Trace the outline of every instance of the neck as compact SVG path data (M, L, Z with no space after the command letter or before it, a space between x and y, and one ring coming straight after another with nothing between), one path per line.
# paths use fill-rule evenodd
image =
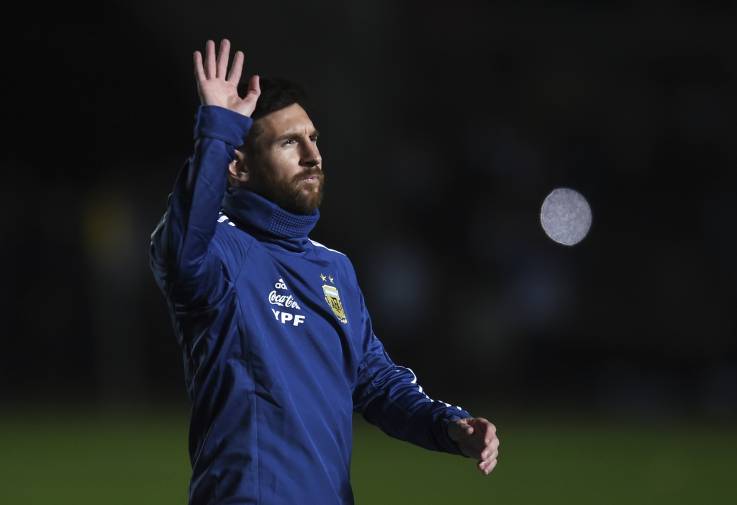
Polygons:
M290 249L302 249L308 244L308 235L312 230L319 219L319 209L309 214L298 214L285 210L270 200L246 188L235 186L230 186L227 191L222 204L224 213L240 227L248 231L263 240L278 243Z

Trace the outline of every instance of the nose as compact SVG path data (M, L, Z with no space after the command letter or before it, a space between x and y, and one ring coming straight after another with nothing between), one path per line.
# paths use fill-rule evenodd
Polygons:
M307 145L306 144L300 164L307 166L311 168L317 166L321 168L321 162L322 162L319 150L315 144L311 143Z

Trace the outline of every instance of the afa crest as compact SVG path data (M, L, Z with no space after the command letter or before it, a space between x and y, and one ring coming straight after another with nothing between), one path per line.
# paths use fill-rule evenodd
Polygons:
M325 299L339 321L345 325L348 321L343 306L340 299L339 293L336 287L332 285L324 284L322 287Z

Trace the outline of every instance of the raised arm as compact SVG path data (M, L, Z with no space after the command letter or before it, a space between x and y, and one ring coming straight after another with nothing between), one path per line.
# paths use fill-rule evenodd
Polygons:
M151 266L158 285L180 303L206 302L217 297L227 285L221 262L211 247L217 223L220 206L227 187L227 168L236 155L234 150L243 144L252 122L250 116L255 108L260 92L258 75L254 75L250 80L246 97L240 98L237 88L243 69L244 53L237 51L228 74L230 42L226 38L221 42L217 57L214 41L207 41L204 62L200 51L193 52L194 72L201 105L198 110L194 130L195 144L194 151L178 175L164 215L151 237Z

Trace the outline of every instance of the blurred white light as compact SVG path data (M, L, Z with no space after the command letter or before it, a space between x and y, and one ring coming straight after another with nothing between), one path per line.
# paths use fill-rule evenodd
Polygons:
M541 210L541 224L546 234L554 241L561 244L571 246L576 244L585 238L590 228L592 221L592 212L586 199L578 192L569 188L556 188L544 199Z

